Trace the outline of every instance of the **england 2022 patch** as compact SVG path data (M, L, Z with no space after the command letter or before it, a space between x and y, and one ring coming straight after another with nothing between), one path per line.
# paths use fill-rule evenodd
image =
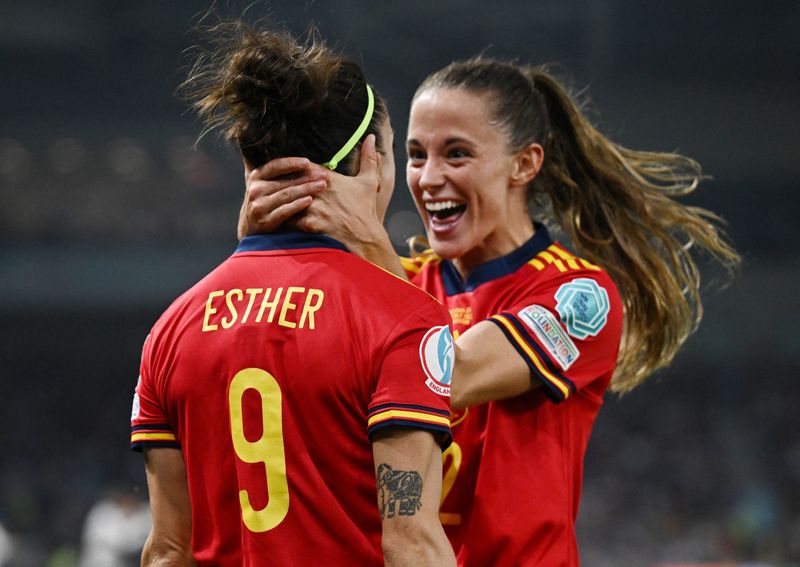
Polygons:
M448 326L432 327L422 339L419 350L421 363L427 378L426 385L433 391L441 395L450 396L450 387L455 359L454 352L454 341Z
M589 278L578 278L560 286L554 297L557 302L556 309L569 334L579 339L584 339L590 336L596 336L606 325L610 308L608 295L607 291L594 280Z

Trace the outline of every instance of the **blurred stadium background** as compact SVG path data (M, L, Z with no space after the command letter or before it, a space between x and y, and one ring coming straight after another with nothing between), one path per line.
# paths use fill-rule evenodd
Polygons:
M399 140L404 138L409 99L423 76L452 60L481 53L529 62L559 64L593 100L595 122L618 143L642 149L677 150L695 157L712 177L689 202L713 209L730 222L729 232L746 259L740 276L723 292L708 291L705 323L672 367L624 398L608 397L588 451L579 533L583 562L587 567L613 567L688 564L800 565L800 377L798 319L800 271L793 240L798 234L800 155L800 4L797 0L745 1L498 0L371 2L364 0L276 0L250 6L251 17L270 15L299 33L314 21L327 39L363 62L374 85L388 98ZM199 126L173 93L182 78L183 51L196 40L190 29L207 2L38 1L0 3L0 402L0 522L14 539L16 551L5 565L69 567L79 560L84 522L91 507L113 489L146 498L141 458L127 450L128 418L141 344L155 318L177 295L232 251L243 182L233 151L211 138L192 148ZM404 187L402 142L398 149L398 190L386 221L397 246L421 228ZM219 14L240 15L245 4L217 3Z

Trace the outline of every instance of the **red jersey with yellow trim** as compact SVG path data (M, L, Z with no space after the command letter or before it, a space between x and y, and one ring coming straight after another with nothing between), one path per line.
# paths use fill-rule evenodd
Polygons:
M181 449L186 465L192 509L192 551L197 564L227 567L271 565L383 565L371 435L382 428L409 427L432 431L445 447L449 442L449 369L452 363L452 341L446 309L428 294L347 252L339 242L326 237L295 232L246 237L232 256L172 304L155 325L145 344L132 415L132 448L171 447Z
M574 529L580 495L584 454L593 424L615 367L622 328L622 306L616 287L606 272L552 242L545 228L537 223L535 236L513 253L480 266L463 281L453 264L432 256L404 264L412 281L444 303L451 313L455 338L475 323L488 319L498 326L530 368L532 378L542 386L521 396L469 408L452 417L453 443L446 453L441 518L462 566L577 566L579 562Z

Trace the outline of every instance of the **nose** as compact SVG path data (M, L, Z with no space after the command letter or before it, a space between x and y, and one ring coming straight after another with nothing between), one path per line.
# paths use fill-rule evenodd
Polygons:
M424 190L432 190L443 186L445 181L444 171L442 161L434 157L429 157L421 167L419 182L420 188Z

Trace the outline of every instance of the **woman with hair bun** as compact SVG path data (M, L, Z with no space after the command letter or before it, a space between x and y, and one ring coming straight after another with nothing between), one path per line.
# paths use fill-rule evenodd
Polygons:
M428 384L452 367L452 342L446 310L428 294L348 252L343 244L329 236L304 233L285 227L274 234L243 237L233 255L174 302L160 318L145 341L131 419L131 448L143 451L154 525L142 553L142 565L270 566L291 565L364 566L455 565L455 557L438 518L442 473L442 451L450 442L448 397ZM381 156L374 172L381 188L378 198L368 197L367 208L379 219L384 215L394 184L391 129L384 100L374 92L358 66L313 38L303 45L285 32L255 29L237 21L212 28L213 48L200 53L183 88L208 129L218 130L240 150L246 174L272 159L298 154L349 176L355 173L361 149Z
M451 64L429 76L417 90L411 105L407 142L407 183L425 227L430 249L402 262L407 278L449 307L456 344L456 361L451 390L453 443L446 455L441 518L462 566L482 567L579 565L575 531L586 446L605 391L626 392L669 363L698 324L702 314L699 271L693 256L699 250L732 270L740 258L720 234L714 213L682 204L676 198L694 191L702 177L698 164L683 155L630 150L613 143L592 126L568 91L546 70L480 57ZM355 202L374 189L374 163L362 159L362 174L348 180L318 167L297 168L279 159L250 176L243 232L267 231L287 213L308 208L298 227L334 234L359 254L396 272L403 273L373 215ZM544 223L561 230L574 248L574 252L552 240ZM294 180L275 179L285 173L296 173ZM347 218L338 228L330 219Z

